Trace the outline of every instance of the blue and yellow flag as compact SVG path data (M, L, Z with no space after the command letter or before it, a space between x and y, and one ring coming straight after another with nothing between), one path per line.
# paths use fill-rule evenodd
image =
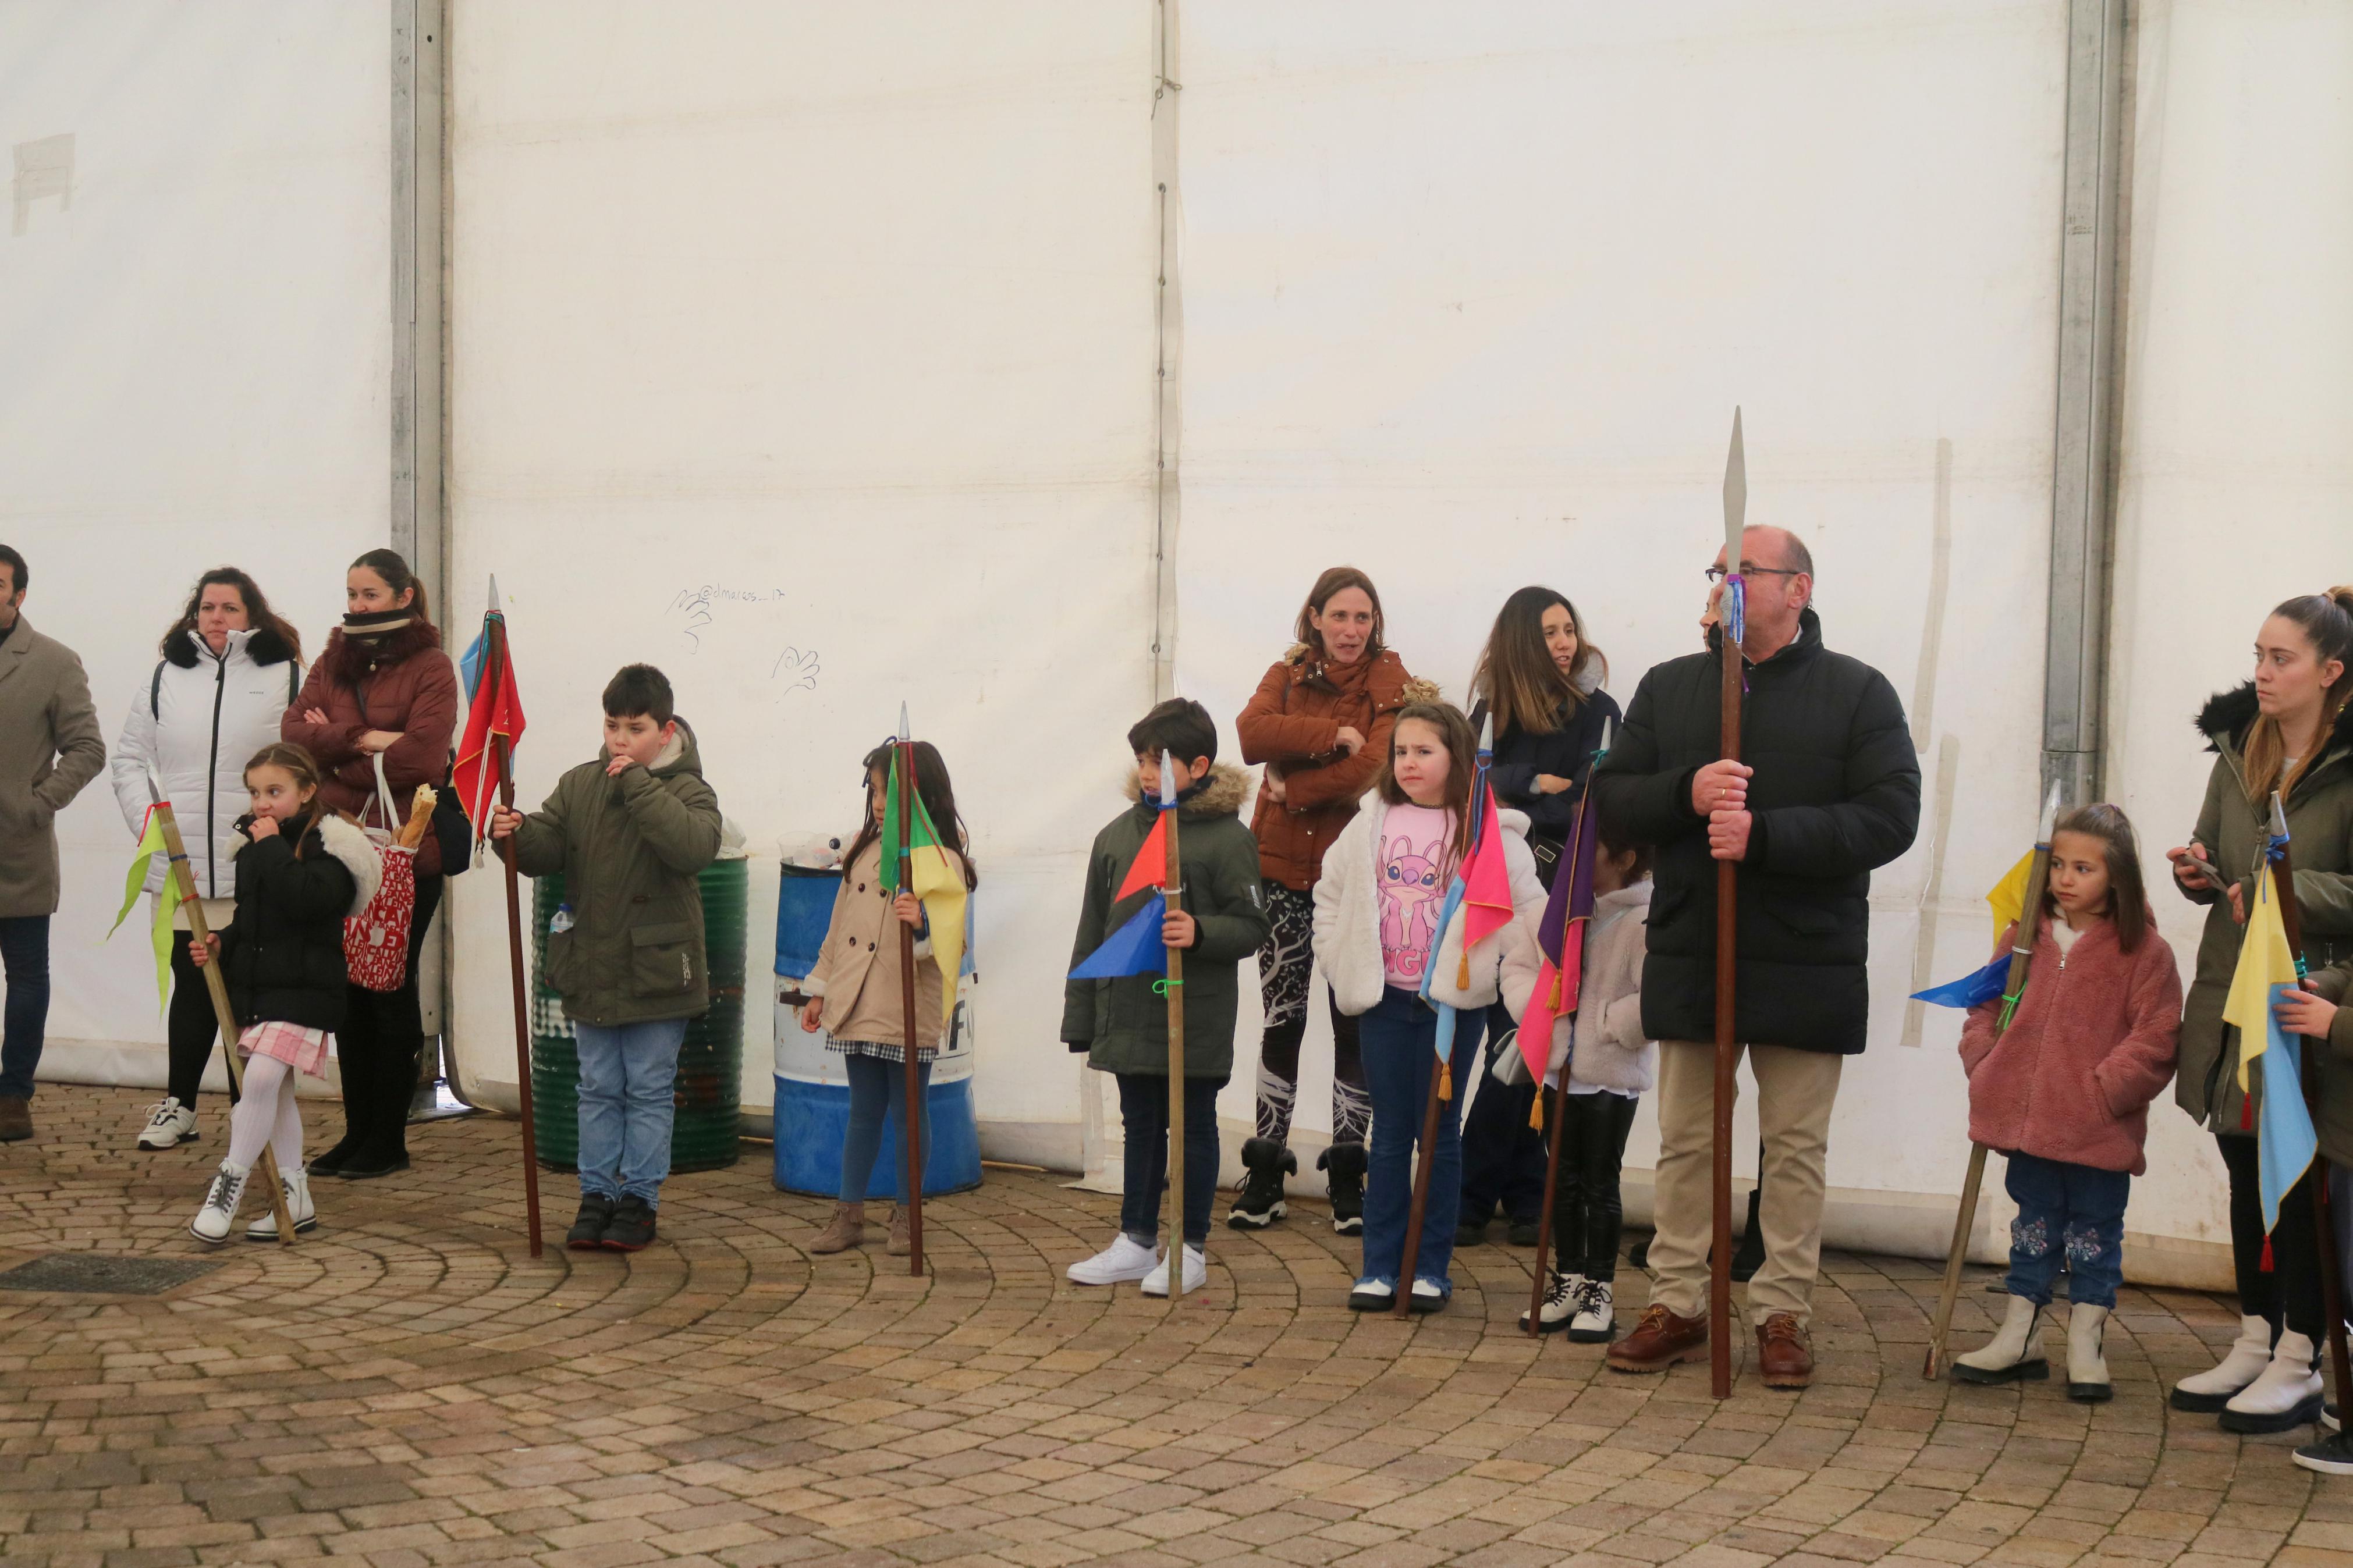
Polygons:
M2239 1029L2237 1079L2242 1093L2250 1092L2251 1070L2261 1065L2263 1086L2257 1117L2259 1173L2265 1234L2276 1226L2281 1200L2309 1167L2316 1152L2316 1137L2301 1086L2301 1038L2283 1031L2273 1008L2281 992L2296 988L2300 975L2285 935L2272 876L2255 876L2240 958L2222 1009L2222 1019Z

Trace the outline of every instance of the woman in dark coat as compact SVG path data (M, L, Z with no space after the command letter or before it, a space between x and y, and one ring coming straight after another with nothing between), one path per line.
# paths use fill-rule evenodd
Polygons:
M1541 879L1549 889L1565 844L1573 832L1590 761L1620 710L1601 688L1608 665L1567 597L1545 586L1528 586L1513 593L1499 614L1473 676L1473 698L1494 725L1490 779L1498 805L1525 812L1531 821L1527 837ZM1546 1158L1546 1140L1529 1125L1536 1087L1532 1080L1507 1087L1489 1077L1480 1079L1461 1132L1464 1163L1457 1246L1477 1245L1500 1204L1513 1245L1533 1247L1536 1242ZM1516 1047L1514 1021L1500 1005L1489 1012L1485 1068Z
M325 774L319 794L325 806L357 816L369 826L396 828L406 817L417 787L438 783L446 774L459 705L458 675L431 621L424 587L396 552L377 549L361 556L347 572L347 612L284 718L281 736L311 752ZM387 994L351 985L338 1049L347 1126L343 1141L311 1163L311 1172L363 1180L407 1168L405 1127L418 1076L423 1037L417 978L417 962L443 888L438 840L428 832L418 846L415 862L416 902L404 984ZM377 758L381 757L391 798L389 815L378 801Z

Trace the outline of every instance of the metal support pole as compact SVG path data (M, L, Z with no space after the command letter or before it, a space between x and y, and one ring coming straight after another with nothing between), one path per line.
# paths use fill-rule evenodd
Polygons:
M2080 802L2100 800L2105 726L2105 669L2115 511L2113 462L2120 379L2116 333L2124 227L2119 218L2125 142L2125 86L2129 71L2126 0L2070 0L2052 516L2050 547L2042 784L2060 781L2066 798Z

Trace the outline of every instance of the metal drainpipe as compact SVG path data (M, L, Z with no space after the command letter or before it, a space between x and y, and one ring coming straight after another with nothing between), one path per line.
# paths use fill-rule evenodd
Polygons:
M2042 778L2063 783L2063 798L2073 805L2100 799L2105 740L2105 704L2114 523L2114 463L2121 378L2116 327L2123 275L2123 170L2128 149L2125 125L2130 64L2126 0L2070 0L2056 411Z

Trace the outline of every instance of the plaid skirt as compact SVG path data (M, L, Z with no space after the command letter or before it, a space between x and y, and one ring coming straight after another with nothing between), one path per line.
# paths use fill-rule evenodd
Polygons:
M239 1037L237 1047L251 1056L263 1056L284 1061L308 1076L322 1078L332 1037L324 1030L296 1026L290 1023L266 1021L248 1026Z

